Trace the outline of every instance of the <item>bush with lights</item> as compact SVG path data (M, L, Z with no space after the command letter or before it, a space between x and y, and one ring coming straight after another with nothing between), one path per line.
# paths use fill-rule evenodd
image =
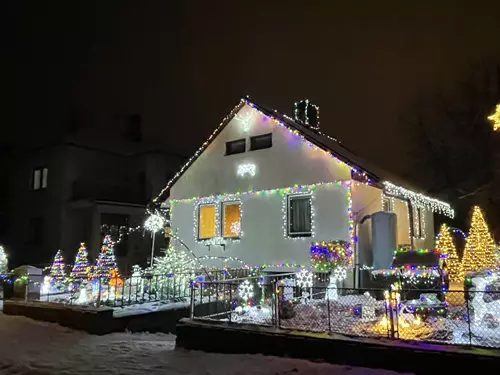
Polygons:
M163 253L163 257L158 257L154 259L154 264L152 272L155 278L155 284L158 284L158 288L169 295L173 294L175 286L175 294L187 295L190 283L194 278L195 262L191 255L184 251L178 250L171 246L166 249L162 249Z
M8 258L3 247L3 246L0 245L0 280L8 271Z
M483 270L497 270L497 262L495 252L495 244L491 234L490 233L481 209L476 205L473 209L473 213L469 235L466 240L465 249L462 264L463 269L465 273L472 272L477 272Z

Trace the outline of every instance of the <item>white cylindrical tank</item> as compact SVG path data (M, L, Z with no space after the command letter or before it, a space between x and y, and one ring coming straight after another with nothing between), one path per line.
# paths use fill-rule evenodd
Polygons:
M397 217L395 213L391 212L378 212L372 215L372 243L373 265L374 269L386 269L391 267L394 253L397 248Z

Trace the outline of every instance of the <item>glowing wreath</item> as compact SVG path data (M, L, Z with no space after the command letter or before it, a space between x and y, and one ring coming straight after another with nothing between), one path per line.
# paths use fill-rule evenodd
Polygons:
M253 286L250 282L249 280L246 280L238 286L238 293L239 297L245 301L252 298L254 294L253 291Z

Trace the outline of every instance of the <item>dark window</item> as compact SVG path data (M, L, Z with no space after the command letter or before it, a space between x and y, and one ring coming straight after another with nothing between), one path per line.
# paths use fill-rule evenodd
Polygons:
M244 139L240 139L234 141L226 142L226 155L229 155L243 153L246 151L246 140Z
M270 134L267 134L256 136L250 138L250 150L255 150L264 149L272 147L272 133L268 133Z
M42 217L31 218L29 225L28 242L28 243L33 245L42 246L44 242L44 221Z
M43 189L47 188L48 176L48 168L38 168L34 170L33 169L32 182L32 189L36 191L37 190Z
M289 196L288 201L288 235L294 237L307 237L312 235L312 217L311 196L307 195L301 195L297 196Z

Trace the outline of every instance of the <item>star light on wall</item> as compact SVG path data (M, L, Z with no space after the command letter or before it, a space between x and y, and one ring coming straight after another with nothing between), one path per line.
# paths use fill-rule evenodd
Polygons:
M493 130L495 131L499 131L500 129L500 104L497 104L496 108L494 113L488 117L488 121L489 119L493 124Z
M242 164L238 166L237 171L237 175L241 177L245 177L247 175L251 176L249 177L254 177L256 173L256 168L255 164Z
M250 123L253 118L253 111L249 111L242 115L239 113L235 115L234 119L242 124L242 127L245 132L249 132L248 131L250 127Z

